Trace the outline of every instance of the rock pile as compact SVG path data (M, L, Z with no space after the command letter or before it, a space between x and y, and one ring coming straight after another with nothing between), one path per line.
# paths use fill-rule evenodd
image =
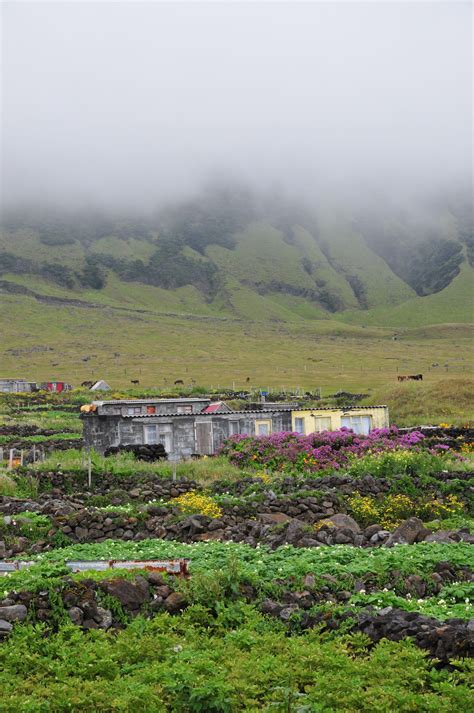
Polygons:
M101 629L120 628L127 620L140 614L149 616L161 610L176 614L186 606L185 597L175 589L175 583L172 577L166 579L157 572L151 572L145 577L137 574L132 580L120 577L98 580L89 579L75 580L70 577L64 578L62 585L54 590L54 600L60 595L62 606L58 611L58 602L53 600L48 590L35 593L29 591L11 592L0 603L0 638L7 636L12 630L15 623L23 622L28 618L33 622L46 622L55 628L64 613L75 624L85 629Z
M138 445L130 444L128 445L110 447L106 450L104 455L106 456L115 455L122 452L133 453L136 459L147 462L154 462L160 460L167 460L167 454L163 444L140 444Z

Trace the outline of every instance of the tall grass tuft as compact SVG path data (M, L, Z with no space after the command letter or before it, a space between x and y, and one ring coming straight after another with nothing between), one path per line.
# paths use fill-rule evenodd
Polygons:
M10 477L4 473L0 473L0 495L5 496L13 496L17 495L17 487L15 481Z

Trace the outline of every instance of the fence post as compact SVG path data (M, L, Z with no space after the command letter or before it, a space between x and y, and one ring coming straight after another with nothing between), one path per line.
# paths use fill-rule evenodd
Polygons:
M13 467L13 465L14 449L10 449L9 454L9 461L8 468L10 471Z
M88 457L88 487L91 488L92 480L92 463L91 454L89 450Z

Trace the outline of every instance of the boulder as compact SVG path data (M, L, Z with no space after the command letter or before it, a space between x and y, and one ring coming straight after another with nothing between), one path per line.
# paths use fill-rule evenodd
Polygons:
M148 582L153 586L158 587L166 585L166 581L162 574L158 571L154 572L153 571L148 574Z
M264 599L261 604L260 609L263 614L268 614L272 616L278 616L282 609L282 605L272 600L268 599Z
M185 598L180 592L172 592L166 599L163 604L165 610L171 613L176 613L180 611L184 608L186 603Z
M7 635L11 632L13 627L11 623L6 621L6 620L0 618L0 637L3 637L2 638Z
M288 622L291 618L294 613L298 611L298 607L294 605L292 605L282 609L279 614L280 619L283 621Z
M361 531L359 526L355 520L351 517L345 514L339 513L330 516L330 518L324 519L320 521L321 524L326 526L340 529L343 528L350 530L355 534L359 534Z
M0 619L5 620L8 622L21 622L25 620L27 616L27 606L19 604L21 605L14 605L10 606L0 607Z
M187 518L180 523L180 530L187 530L190 536L196 535L205 532L210 521L208 517L201 515L192 515Z
M419 518L411 517L403 522L389 537L385 543L385 546L390 547L396 544L413 544L417 539L421 532L425 529L423 523Z
M371 540L370 539L381 530L383 530L381 526L377 524L373 524L364 529L363 533L367 539Z
M71 621L76 625L81 626L83 621L84 616L82 610L78 607L71 607L68 611L68 615Z
M279 524L287 522L293 519L286 514L282 512L275 512L273 513L258 513L257 516L262 523L267 524Z
M145 602L149 601L150 597L149 586L146 580L142 577L138 577L133 581L117 578L110 580L104 580L100 582L98 586L104 591L118 600L124 609L133 610L140 609Z
M100 628L105 630L109 629L112 625L113 619L111 611L107 609L101 608L103 607L98 607L98 611L99 619L98 623Z
M424 542L430 542L450 544L454 544L455 540L450 536L451 532L441 530L430 534L425 538Z
M460 531L459 530L458 535L460 540L464 542L466 542L470 544L474 544L474 535L468 532Z
M405 586L411 593L415 593L419 597L424 597L426 593L426 584L420 575L414 574L407 577L405 581Z
M285 540L290 544L294 544L300 540L303 535L306 531L307 525L301 521L297 519L292 519L289 523L285 535Z
M84 541L87 539L89 532L88 534L88 529L83 527L77 526L75 529L75 534L76 538L80 541Z

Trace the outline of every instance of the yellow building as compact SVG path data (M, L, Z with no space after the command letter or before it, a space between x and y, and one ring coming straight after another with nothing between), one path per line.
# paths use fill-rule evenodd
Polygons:
M292 411L292 430L305 435L316 432L329 431L335 431L345 427L350 429L359 434L367 434L374 429L389 427L389 421L388 406L382 405L378 406L357 407L345 409L337 408L305 409Z

